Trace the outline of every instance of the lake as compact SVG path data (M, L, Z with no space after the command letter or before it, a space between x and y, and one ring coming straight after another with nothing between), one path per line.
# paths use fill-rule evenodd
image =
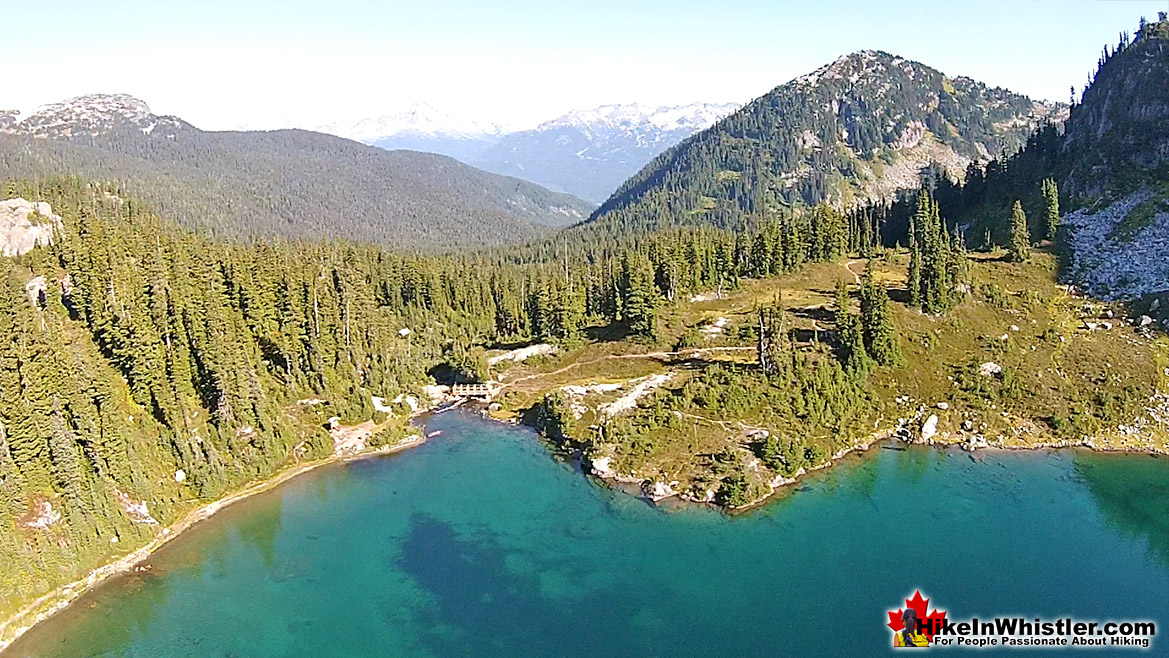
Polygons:
M659 508L589 481L573 465L554 460L531 432L456 412L432 417L426 429L443 433L420 447L393 456L324 467L221 512L152 556L148 573L115 577L21 639L3 658L163 657L431 657L866 656L892 653L887 614L919 589L954 619L1008 613L1028 616L1149 619L1169 624L1169 459L1066 451L1023 453L876 449L809 478L760 509L732 517L702 507ZM1169 640L1161 639L1152 653L1169 652Z

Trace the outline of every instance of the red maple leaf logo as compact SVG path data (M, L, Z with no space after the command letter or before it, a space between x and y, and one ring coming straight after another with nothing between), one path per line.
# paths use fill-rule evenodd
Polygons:
M936 631L940 629L947 612L935 610L927 615L929 600L922 597L920 591L916 591L913 598L905 600L906 606L913 609L916 613L918 619L922 624L922 633L932 642ZM899 632L904 629L904 623L902 619L904 608L888 612L889 618L888 626L895 632Z

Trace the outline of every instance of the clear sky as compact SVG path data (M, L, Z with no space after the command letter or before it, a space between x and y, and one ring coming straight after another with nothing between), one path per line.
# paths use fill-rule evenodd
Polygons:
M1036 97L1067 101L1070 85L1084 86L1105 43L1114 44L1121 30L1134 31L1139 18L1169 9L1169 0L495 0L103 0L0 0L0 58L6 72L0 85L0 109L25 109L84 93L125 92L146 100L157 114L176 114L203 128L310 126L384 114L413 102L427 102L454 115L518 126L533 124L572 109L614 103L678 104L693 101L744 102L846 53L869 48L885 50L935 67L950 75L964 75Z

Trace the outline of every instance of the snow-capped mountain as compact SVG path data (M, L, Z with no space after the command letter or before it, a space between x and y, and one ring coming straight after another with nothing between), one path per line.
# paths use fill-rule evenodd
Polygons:
M481 123L469 120L456 118L427 104L416 103L400 111L378 117L331 124L317 128L319 131L359 141L389 150L406 149L444 154L466 162L478 156L498 140L503 130L497 125Z
M90 94L43 106L22 118L14 111L0 112L0 132L48 138L69 138L85 136L93 137L127 129L140 131L146 134L172 135L191 126L177 117L154 115L144 101L125 94Z
M695 103L677 107L651 107L638 104L610 105L570 113L541 124L534 129L506 135L470 163L489 171L518 177L598 203L602 202L622 183L663 151L736 110L739 106L735 104Z
M541 124L534 130L549 130L568 127L577 128L595 135L600 139L616 136L623 137L630 133L640 136L656 139L677 131L692 133L710 126L721 117L729 114L740 106L736 104L719 104L697 103L673 107L650 107L635 103L607 105L587 110L573 112Z

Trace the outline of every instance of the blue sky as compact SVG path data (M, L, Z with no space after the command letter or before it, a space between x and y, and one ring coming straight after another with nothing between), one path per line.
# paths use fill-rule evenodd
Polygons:
M1115 43L1120 31L1135 29L1139 16L1169 10L1169 0L807 0L666 0L418 0L232 1L146 2L139 0L0 0L0 22L6 26L0 54L9 74L0 89L0 108L27 109L82 93L127 92L146 100L156 112L177 114L204 128L309 126L388 113L412 102L427 102L454 115L524 127L572 109L618 102L676 104L694 101L746 101L846 53L869 48L885 50L935 67L950 75L963 75L1037 97L1067 101L1069 86L1083 87L1105 43Z

